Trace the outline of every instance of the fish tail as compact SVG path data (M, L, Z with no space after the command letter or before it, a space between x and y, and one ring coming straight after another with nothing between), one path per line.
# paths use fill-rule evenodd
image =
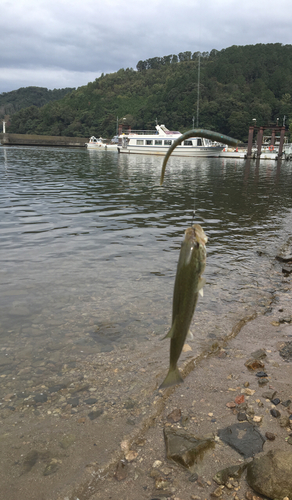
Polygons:
M163 389L171 386L179 384L184 382L183 378L181 376L177 366L174 368L170 368L168 373L165 379L160 386L159 389Z

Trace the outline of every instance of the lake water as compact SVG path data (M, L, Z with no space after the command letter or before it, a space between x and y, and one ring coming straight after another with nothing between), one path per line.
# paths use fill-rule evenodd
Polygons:
M8 353L13 362L0 364L1 373L11 377L28 361L41 360L39 374L48 355L51 363L59 359L58 352L106 352L132 343L138 352L139 345L152 336L165 334L170 326L173 287L180 247L185 229L194 222L201 223L208 237L205 296L199 299L192 327L197 349L205 349L208 341L228 335L236 322L253 311L264 311L282 278L281 269L274 258L277 250L292 233L292 163L266 161L249 163L243 160L174 158L169 159L163 186L159 186L162 157L119 155L114 152L99 152L83 150L24 147L0 147L0 287L0 343L3 355Z

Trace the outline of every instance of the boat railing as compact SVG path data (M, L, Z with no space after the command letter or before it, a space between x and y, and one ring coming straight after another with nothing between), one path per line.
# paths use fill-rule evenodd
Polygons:
M122 132L121 136L122 135L133 135L131 134L138 135L158 135L158 134L157 130L132 130L129 132Z

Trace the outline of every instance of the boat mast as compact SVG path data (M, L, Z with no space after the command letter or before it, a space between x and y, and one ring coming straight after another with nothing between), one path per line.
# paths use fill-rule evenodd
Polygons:
M198 80L197 97L197 112L196 123L196 127L200 126L199 125L199 106L200 88L200 54L199 52L198 61Z

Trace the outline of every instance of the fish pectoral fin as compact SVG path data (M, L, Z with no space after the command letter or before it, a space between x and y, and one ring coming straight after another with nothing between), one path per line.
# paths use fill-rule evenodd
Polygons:
M172 338L174 337L175 327L175 321L172 325L171 329L169 331L161 340L163 340L167 338Z
M189 330L187 334L187 338L192 340L194 338L192 332Z
M197 291L198 291L201 296L203 296L203 288L206 283L206 282L205 278L200 278Z

